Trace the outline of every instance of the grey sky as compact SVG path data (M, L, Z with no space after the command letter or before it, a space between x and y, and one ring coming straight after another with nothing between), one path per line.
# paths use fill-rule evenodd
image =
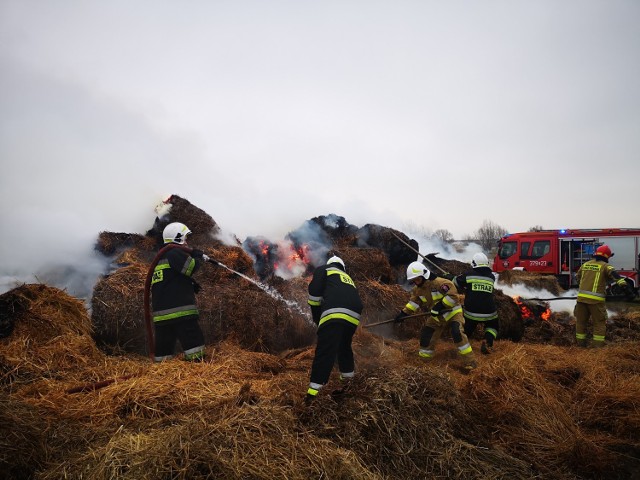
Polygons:
M634 0L506 1L165 1L0 1L0 159L0 215L13 235L0 246L0 259L14 271L24 263L84 250L101 230L144 233L153 220L153 206L173 192L206 210L224 229L238 235L281 236L311 217L336 213L356 225L375 223L400 228L408 224L449 229L457 238L474 232L486 218L514 232L539 224L546 228L639 227L638 193L640 132L640 3Z

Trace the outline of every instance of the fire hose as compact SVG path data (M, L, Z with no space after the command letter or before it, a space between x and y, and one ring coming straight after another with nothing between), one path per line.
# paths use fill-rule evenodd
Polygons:
M394 319L390 319L373 323L367 324L368 325L363 325L363 328L369 328L371 327L380 325L390 323L395 321L395 317ZM402 320L409 318L431 315L430 311L429 312L421 313L416 314L408 315L402 318Z
M447 272L443 269L430 260L425 256L421 254L418 250L414 249L410 244L406 242L401 238L392 230L390 230L393 235L405 245L409 248L416 253L430 264L439 270L444 274L449 274L449 272Z

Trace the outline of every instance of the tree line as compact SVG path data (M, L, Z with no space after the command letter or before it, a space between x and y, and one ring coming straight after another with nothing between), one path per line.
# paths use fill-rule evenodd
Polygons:
M484 250L488 252L495 248L499 239L509 232L508 230L492 221L488 220L484 220L480 227L472 233L464 236L461 240L467 242L474 242L479 244ZM456 241L452 233L446 229L437 229L428 236L443 243L452 243ZM540 231L544 228L539 225L535 225L527 231Z

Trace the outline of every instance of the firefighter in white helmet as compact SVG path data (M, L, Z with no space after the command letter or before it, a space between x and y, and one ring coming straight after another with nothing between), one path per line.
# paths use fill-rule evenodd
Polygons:
M464 295L463 315L465 320L464 331L467 337L471 337L479 325L484 326L484 339L481 345L481 352L488 355L493 348L494 340L498 337L499 325L494 289L495 283L495 277L491 270L487 256L483 253L475 253L472 258L471 264L472 268L463 274L453 277L452 281L460 293Z
M187 237L191 232L187 226L178 222L167 224L163 231L164 249L169 245L176 246L166 250L155 266L151 284L153 319L155 330L155 361L161 361L174 357L176 340L180 342L186 360L199 361L203 359L205 343L203 334L198 322L199 315L195 295L200 288L192 276L208 258L201 250L187 248Z
M472 348L464 332L464 321L459 295L455 286L450 280L438 277L420 262L414 261L407 268L407 280L414 285L408 302L395 318L396 323L402 322L406 316L416 313L421 308L430 311L431 315L425 323L421 331L419 356L427 360L433 358L435 351L435 347L444 329L450 328L452 338L464 363L464 369L471 370L477 367Z
M341 380L348 381L355 375L355 366L352 348L352 338L359 323L363 305L355 284L351 278L346 272L344 261L339 257L333 256L328 259L326 264L316 268L308 288L308 303L311 308L313 322L318 325L316 347L310 375L310 381L306 397L307 404L315 399L321 389L328 381L336 359L338 364Z

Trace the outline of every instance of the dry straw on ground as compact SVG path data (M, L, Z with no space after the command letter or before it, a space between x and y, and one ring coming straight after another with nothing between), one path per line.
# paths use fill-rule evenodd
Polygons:
M132 478L141 479L178 478L416 478L420 477L489 479L508 478L632 478L640 464L640 356L632 343L620 343L598 350L498 341L493 355L479 358L480 368L468 376L459 372L453 346L443 341L432 364L424 364L417 355L417 340L390 341L360 329L353 342L360 373L342 396L330 395L341 384L334 376L314 405L306 409L302 402L313 352L312 346L275 354L252 352L229 340L207 348L207 362L192 364L177 360L156 365L137 355L106 356L91 344L90 321L81 304L61 291L39 285L27 285L9 293L23 307L16 313L14 333L0 342L1 387L0 396L0 466L9 478ZM102 387L70 393L90 384Z

